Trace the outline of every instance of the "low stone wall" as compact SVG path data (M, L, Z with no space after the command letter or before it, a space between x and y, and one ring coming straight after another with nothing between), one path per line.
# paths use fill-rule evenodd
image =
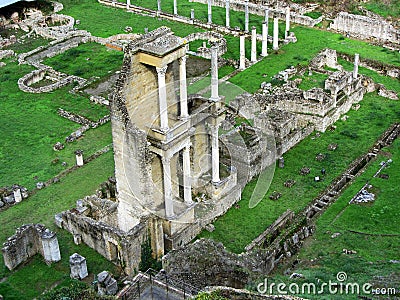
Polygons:
M340 12L334 20L334 21L330 26L331 29L350 34L358 37L365 38L375 38L379 40L392 42L400 45L400 31L396 29L389 23L382 19L368 17L366 16L350 14L346 12Z
M58 262L61 258L57 239L54 232L49 231L44 225L38 224L27 224L18 228L15 234L6 241L3 245L2 251L4 262L8 269L13 270L19 265L38 253L42 255L47 262Z
M125 232L100 221L97 221L89 217L85 216L84 212L80 213L76 208L68 211L63 212L59 218L63 220L60 223L61 228L65 229L74 235L74 241L78 244L83 242L109 260L115 262L119 261L120 265L124 270L127 275L132 274L138 270L142 251L141 246L148 238L147 222L143 221L128 232Z
M207 32L201 32L193 33L185 37L185 39L189 42L191 42L197 40L207 40L215 42L218 46L218 56L221 56L226 53L227 49L226 40L223 36L223 35L215 32L209 31ZM202 57L209 59L211 59L211 49L207 47L206 48L202 47L199 47L196 54Z

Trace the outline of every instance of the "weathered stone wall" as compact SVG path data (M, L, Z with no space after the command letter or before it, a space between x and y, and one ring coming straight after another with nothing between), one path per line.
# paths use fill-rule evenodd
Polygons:
M368 17L366 16L350 14L346 12L340 12L335 19L333 23L331 23L330 28L338 31L348 33L352 35L358 36L362 38L375 38L379 40L392 42L399 44L400 42L400 31L396 29L389 23L382 19Z
M38 253L39 253L49 262L58 261L61 259L57 239L54 233L48 230L44 225L38 224L27 224L18 228L15 234L9 238L3 245L2 252L5 264L11 271L19 265Z
M185 37L185 39L189 42L191 42L197 40L207 40L212 41L218 45L218 56L221 56L226 53L227 49L226 40L223 36L223 35L215 32L209 31L207 32L199 32L193 33ZM196 53L192 53L194 54L208 59L211 59L211 49L207 47L206 48L202 47L199 47Z
M138 269L141 258L141 246L146 240L148 236L147 222L144 220L127 233L103 222L95 220L80 213L76 210L71 210L62 213L62 227L74 235L74 240L78 243L83 242L109 260L119 264L127 274L132 274Z

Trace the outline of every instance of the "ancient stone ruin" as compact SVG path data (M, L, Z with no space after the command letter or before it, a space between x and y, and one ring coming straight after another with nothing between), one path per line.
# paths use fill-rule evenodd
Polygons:
M4 262L8 269L13 270L19 265L38 253L41 254L46 262L50 263L60 261L61 257L57 238L55 233L51 231L41 224L27 224L18 228L15 234L9 238L3 245L2 251Z

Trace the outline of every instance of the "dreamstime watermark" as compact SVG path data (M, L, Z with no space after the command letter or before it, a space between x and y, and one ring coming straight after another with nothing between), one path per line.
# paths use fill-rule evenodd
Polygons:
M345 282L347 279L347 274L344 272L338 272L336 276L336 281L329 280L328 282L317 283L309 282L299 283L295 282L288 284L281 282L279 283L269 282L267 278L262 282L257 285L257 291L262 294L279 295L287 295L289 294L294 295L298 294L319 295L323 294L340 295L358 295L362 294L367 295L392 295L396 294L396 288L373 288L372 284L366 283L361 284L356 282Z

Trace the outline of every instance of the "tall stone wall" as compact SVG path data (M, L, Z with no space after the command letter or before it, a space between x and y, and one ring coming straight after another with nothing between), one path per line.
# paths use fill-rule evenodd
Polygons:
M27 224L18 228L15 234L9 238L3 245L2 252L5 264L11 271L19 265L38 253L42 255L46 261L53 262L59 261L61 258L57 239L54 232L49 231L43 224Z
M389 23L382 19L375 18L371 18L366 16L350 14L346 12L340 12L334 20L334 21L330 26L331 29L347 33L358 36L362 38L375 38L379 40L392 42L399 44L400 42L400 31L396 29Z

